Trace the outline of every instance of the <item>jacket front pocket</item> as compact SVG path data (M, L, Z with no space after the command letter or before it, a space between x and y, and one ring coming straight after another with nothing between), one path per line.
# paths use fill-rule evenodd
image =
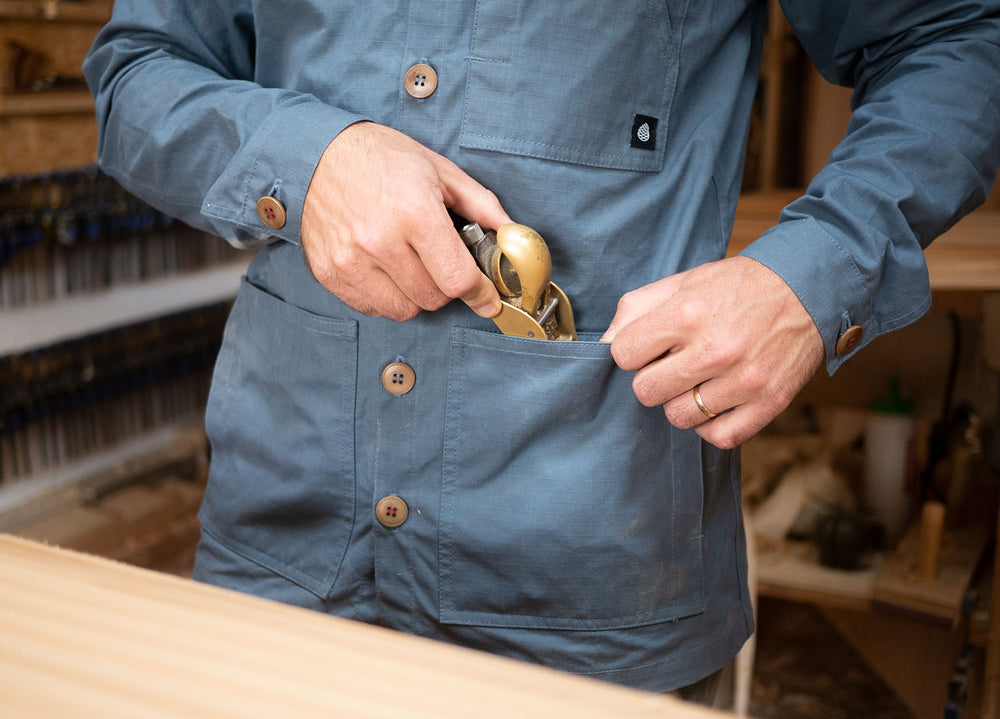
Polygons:
M451 336L443 464L441 522L439 546L441 622L453 624L595 630L651 624L697 613L704 609L701 542L702 486L699 441L694 433L677 431L667 423L661 410L642 407L631 392L631 376L615 368L608 345L591 341L555 342L522 339L457 327Z
M244 280L225 332L206 413L206 425L212 449L210 476L200 516L203 528L225 546L325 598L332 591L353 527L355 511L354 439L353 424L357 359L357 330L356 321L318 316L286 303Z
M554 3L530 2L515 3L478 0L460 144L464 147L615 169L656 171L662 168L671 100L677 74L677 43L666 3L649 0L578 0Z

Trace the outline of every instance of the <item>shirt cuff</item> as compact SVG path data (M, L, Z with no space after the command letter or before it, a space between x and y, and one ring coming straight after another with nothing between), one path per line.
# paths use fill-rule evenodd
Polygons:
M740 253L762 263L780 276L795 293L811 316L824 340L826 370L832 375L839 366L878 334L872 310L873 290L848 252L813 217L782 222L772 228Z
M254 131L207 193L200 212L211 223L214 230L238 248L255 248L280 239L300 245L301 220L305 197L315 169L326 147L345 127L368 118L311 99L304 100L273 114ZM258 202L267 196L271 199L258 212Z

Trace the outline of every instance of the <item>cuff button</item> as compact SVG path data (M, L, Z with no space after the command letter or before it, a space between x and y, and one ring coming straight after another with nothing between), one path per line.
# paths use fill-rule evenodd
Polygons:
M275 230L281 229L286 223L286 210L282 203L272 196L264 196L257 200L256 209L258 216L265 226Z
M842 356L851 353L860 343L863 336L863 328L859 325L853 325L842 333L838 339L835 348L837 354Z

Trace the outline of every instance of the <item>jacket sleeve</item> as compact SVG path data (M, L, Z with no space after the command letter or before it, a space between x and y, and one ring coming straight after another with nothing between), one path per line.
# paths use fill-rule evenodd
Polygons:
M930 305L930 291L923 251L931 241L986 199L1000 164L1000 2L895 0L819 3L808 0L783 0L784 13L819 71L831 82L853 86L852 115L846 135L803 195L784 209L778 224L744 251L777 272L795 291L817 324L825 343L827 369L831 373L860 346L921 316ZM863 340L847 354L836 353L837 337L855 324L864 330Z
M344 127L363 118L324 103L309 94L273 87L264 87L254 82L256 56L254 19L249 0L116 0L111 20L99 34L82 66L95 100L99 132L98 156L101 167L128 189L161 210L190 224L221 236L239 247L256 247L278 238L299 243L301 208L315 167L325 147ZM286 206L288 221L279 231L267 228L256 215L257 200L270 194Z

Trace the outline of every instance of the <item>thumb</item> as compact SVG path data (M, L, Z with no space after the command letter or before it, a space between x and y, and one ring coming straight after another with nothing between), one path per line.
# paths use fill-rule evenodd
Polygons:
M461 298L472 310L482 317L487 318L493 318L499 314L502 308L499 294L493 282L485 275L480 273L481 281L475 289Z
M491 318L497 315L502 309L499 293L493 283L480 269L455 228L451 218L442 206L438 205L436 209L425 216L414 230L413 246L434 283L445 296L461 300L482 317Z
M466 220L479 223L481 227L495 229L512 221L501 205L495 194L476 181L448 159L436 154L431 154L441 183L440 187L446 207ZM491 318L497 315L502 309L499 293L491 280L483 273L479 271L479 282L474 288L461 294L459 298L482 317Z

